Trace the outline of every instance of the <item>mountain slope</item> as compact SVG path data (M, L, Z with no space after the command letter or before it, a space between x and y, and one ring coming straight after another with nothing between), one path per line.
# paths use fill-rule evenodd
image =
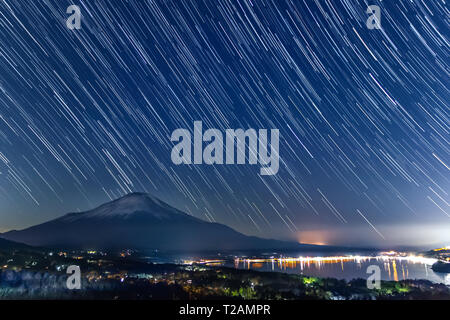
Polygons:
M121 249L125 248L188 251L218 250L281 249L312 249L317 247L310 245L301 245L297 243L251 237L242 234L222 224L206 222L186 214L147 194L141 193L133 193L89 211L78 213L71 213L51 221L19 231L11 231L0 235L0 237L10 240L37 246L73 248Z
M36 249L25 244L12 241L1 238L0 239L0 251L7 250L13 250L32 249Z

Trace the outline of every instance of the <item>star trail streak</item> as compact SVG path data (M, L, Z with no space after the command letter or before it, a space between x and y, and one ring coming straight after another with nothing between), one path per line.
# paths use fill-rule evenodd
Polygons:
M275 237L295 238L304 231L316 229L342 232L335 242L357 244L372 240L383 244L400 243L406 244L450 240L449 179L449 11L446 1L266 0L183 0L171 1L135 0L125 1L1 0L0 9L0 232L45 221L70 211L84 210L133 191L149 192L190 214L206 220L225 223L245 233ZM277 176L260 176L258 167L246 165L174 165L170 160L172 131L178 128L192 128L194 121L202 121L204 128L280 129L280 166ZM74 4L81 9L81 30L66 28L67 7ZM378 5L381 9L381 30L366 28L368 5ZM423 225L424 233L419 235L408 230Z

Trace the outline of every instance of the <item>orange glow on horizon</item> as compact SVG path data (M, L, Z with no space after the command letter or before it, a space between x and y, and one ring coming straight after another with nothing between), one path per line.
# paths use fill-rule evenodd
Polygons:
M302 231L297 234L297 240L298 242L303 244L320 245L329 245L330 243L330 234L329 230L328 232L321 230L309 230L307 231Z

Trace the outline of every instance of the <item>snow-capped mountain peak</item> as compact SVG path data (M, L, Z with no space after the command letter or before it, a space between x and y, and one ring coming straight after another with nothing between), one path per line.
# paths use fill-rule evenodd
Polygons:
M139 213L144 213L158 219L163 219L172 217L175 215L185 215L185 214L168 205L162 201L145 193L132 193L108 203L102 205L92 210L80 213L72 213L62 218L66 221L74 221L79 219L94 218L123 218L125 219L134 214Z

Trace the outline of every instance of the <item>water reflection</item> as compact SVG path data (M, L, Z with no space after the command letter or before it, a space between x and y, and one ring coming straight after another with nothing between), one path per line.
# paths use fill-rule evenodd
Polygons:
M245 258L235 258L233 267L241 269L253 269L263 271L273 271L293 273L298 273L310 276L325 277L330 277L349 280L356 278L367 278L366 268L371 265L378 265L382 271L381 276L382 280L392 280L396 281L408 279L424 279L439 283L444 283L450 286L450 275L436 273L431 269L431 265L438 260L416 256L396 256L383 255L379 256L349 256L327 257L300 257L296 258L286 257L256 258L249 259Z

